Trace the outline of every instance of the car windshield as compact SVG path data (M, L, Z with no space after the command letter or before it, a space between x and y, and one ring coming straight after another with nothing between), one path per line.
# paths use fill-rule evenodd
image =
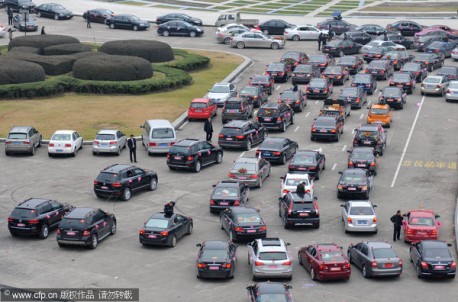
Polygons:
M309 84L310 87L324 87L326 85L326 81L323 79L317 78L315 78L311 80Z
M32 218L38 216L38 212L33 209L20 208L16 208L12 211L11 215L12 217L17 218Z
M258 91L259 90L255 87L247 87L243 88L240 92L240 95L256 95Z
M288 300L286 294L282 293L270 293L266 294L258 295L256 298L256 302L287 302Z
M397 258L397 256L393 250L394 249L388 248L373 248L372 251L374 258L378 259L383 258Z
M330 66L325 69L324 74L342 74L342 71L341 67L337 66Z
M291 91L283 91L281 95L281 99L297 99L298 95L297 96L297 92Z
M342 64L354 64L356 63L356 59L353 57L341 57L339 63Z
M371 108L369 113L371 114L378 115L386 115L390 112L389 111L388 109L380 108Z
M310 65L299 65L295 68L294 72L297 73L311 73L312 71L312 66Z
M284 65L285 64L270 64L267 69L267 71L283 71L285 70Z
M333 118L317 118L315 122L315 126L333 127L336 125L335 119Z
M166 229L168 226L168 220L164 219L159 219L154 218L150 219L146 222L145 227L153 228Z
M242 130L241 128L229 127L225 127L221 130L221 134L225 135L226 136L233 136L237 135L242 134Z
M321 259L324 261L344 261L345 259L344 255L339 251L331 251L327 252L321 252Z
M229 87L224 85L225 86L221 85L214 85L210 91L212 93L229 93L230 91Z
M27 139L27 134L25 133L9 133L8 135L8 139Z
M374 158L374 156L372 152L363 152L353 151L351 155L351 159L354 160L373 160Z
M409 82L410 80L410 75L406 73L397 73L393 75L393 81L404 82Z
M234 101L236 102L232 101L229 101L225 103L224 108L225 109L241 109L242 107L242 103L240 102Z
M449 84L449 88L458 89L458 81L453 81L455 82L452 82Z
M296 156L294 157L292 162L296 164L315 164L316 162L315 156L312 154L296 154Z
M223 198L234 197L238 197L238 190L237 188L229 187L226 188L222 187L220 188L216 187L212 195L213 198Z
M344 174L342 177L342 182L348 183L351 184L355 184L359 183L366 182L365 176L356 174L351 173L353 174Z
M120 179L120 174L116 173L112 173L102 172L98 175L97 179L98 181L105 182L114 182Z
M358 206L354 207L351 207L350 212L349 214L352 215L359 216L374 215L374 211L373 211L372 207Z
M97 134L96 136L96 140L115 140L115 135L113 134Z
M334 47L340 47L342 42L341 40L331 40L330 42L326 44L327 46Z
M207 104L203 102L192 102L190 107L193 108L206 108L207 106Z
M260 76L256 77L253 77L251 81L252 84L268 84L269 82L269 78L264 76Z
M280 260L286 260L287 258L287 254L284 252L261 252L259 255L259 260L273 260L271 261Z
M264 141L263 141L259 148L260 149L273 149L277 150L282 149L283 143L283 141L281 141L268 139Z
M424 79L423 82L424 83L430 83L439 84L441 82L441 78L432 77L428 77Z
M173 128L156 128L152 130L151 138L155 139L174 138L174 133L172 129Z
M232 171L236 171L240 173L242 173L239 171L246 171L243 173L255 173L256 171L256 164L252 163L247 163L237 162L233 165L232 170Z
M451 258L451 255L448 249L444 248L423 248L424 258Z
M357 83L371 83L371 80L370 76L365 75L361 75L357 74L354 77L354 82Z
M366 46L376 47L380 45L380 41L374 41L367 43Z
M326 60L326 56L322 55L310 55L309 57L309 61L315 63L324 63L328 60Z
M340 96L349 97L356 97L358 94L358 90L354 88L346 88L341 91Z
M419 54L414 57L414 61L428 61L430 57L430 55L428 54Z
M238 223L241 224L260 223L261 221L261 217L256 213L249 214L251 213L245 213L243 214L238 214L236 218Z
M54 134L51 139L51 140L56 141L70 141L71 139L71 134Z
M276 115L278 111L277 109L265 108L261 108L260 110L259 108L258 116L264 116L268 117Z
M386 97L397 97L401 96L402 93L400 89L396 88L385 88L383 91L383 96Z
M432 218L426 217L411 217L409 221L409 225L428 226L434 226L434 221Z
M200 259L201 261L212 262L217 262L226 261L228 258L228 251L226 250L220 250L208 249L204 249L202 252Z

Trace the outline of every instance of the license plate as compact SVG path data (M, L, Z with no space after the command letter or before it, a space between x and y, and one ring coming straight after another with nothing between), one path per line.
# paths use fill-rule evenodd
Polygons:
M359 220L358 223L358 225L366 225L367 223L367 221L365 220Z
M67 235L72 236L76 235L75 234L75 232L67 232Z
M63 152L63 149L57 149L54 151L59 152Z
M275 269L279 267L276 265L270 265L267 267L271 268L275 268Z
M270 156L270 152L263 152L263 155L266 156Z
M176 160L180 160L183 159L179 156L175 156L174 159Z
M403 86L404 85L401 84L397 85L397 87L402 88Z
M21 223L17 223L17 226L20 227L25 227L25 224Z
M219 267L217 266L211 266L210 265L209 270L219 270Z
M309 215L309 213L299 213L299 216L304 217L310 216Z
M390 98L391 99L387 99L387 102L392 102L394 100Z
M157 238L157 235L148 235L148 238Z
M297 169L299 170L307 170L307 168L301 168L303 167L299 168Z
M228 141L232 141L234 139L229 137L225 139Z
M369 145L373 142L369 141L364 141L363 143L367 145Z
M431 89L435 87L434 85L426 85L428 89Z
M220 205L228 205L228 202L220 202Z
M202 112L202 110L195 110L195 112L199 112L198 113Z
M321 91L317 89L316 89L312 91L316 92L314 93L319 93Z
M17 141L15 142L13 142L13 144L18 145L22 143Z
M168 146L168 143L159 143L160 148L161 147Z
M247 230L247 233L254 233L257 231L254 229L251 229Z
M108 187L106 186L101 186L101 189L108 190Z
M327 130L325 129L321 129L320 132L325 133L327 133Z
M434 266L434 269L437 270L441 270L445 269L445 266Z
M366 165L364 164L359 164L356 166L361 167L366 167Z
M379 72L375 71L372 71L372 74L377 74Z
M339 267L332 267L331 266L330 271L339 271L342 269Z
M386 268L392 268L393 266L393 264L391 263L385 263L384 266Z
M355 191L356 189L357 188L349 187L348 190L351 191Z
M264 121L271 121L271 118L264 118Z
M228 109L227 112L230 113L235 113L239 111L236 109Z
M243 180L247 179L247 177L241 176L240 176L237 178Z
M277 76L277 73L271 73L271 76Z

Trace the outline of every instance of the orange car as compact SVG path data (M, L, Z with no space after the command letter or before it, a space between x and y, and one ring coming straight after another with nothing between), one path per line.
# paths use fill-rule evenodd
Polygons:
M216 116L217 114L217 105L211 100L204 98L197 98L192 101L189 109L188 110L188 118L189 120L196 119L207 119L210 117Z
M368 124L380 123L383 126L390 127L392 120L392 112L388 104L375 104L371 106L371 107L368 114L367 121Z

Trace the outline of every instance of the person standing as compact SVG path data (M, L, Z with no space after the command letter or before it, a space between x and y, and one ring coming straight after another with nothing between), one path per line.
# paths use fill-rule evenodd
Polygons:
M323 33L321 31L318 37L318 51L320 51L321 47L321 45L323 37Z
M91 21L90 17L90 13L89 9L86 13L86 16L87 28L91 28Z
M384 35L384 41L388 41L387 32L384 32L383 37Z
M344 42L347 38L347 34L345 33L344 33L343 38Z
M171 201L167 203L164 206L164 210L165 216L170 217L174 214L174 210L175 202L173 201Z
M13 25L13 12L10 6L8 6L7 11L8 21L8 25Z
M296 188L296 193L299 194L304 194L306 193L305 188L305 182L302 182L298 184Z
M204 126L204 130L206 133L206 141L208 141L210 142L212 138L213 129L212 124L212 120L210 116L205 122Z
M43 26L42 25L41 31L41 35L46 35L45 31L45 27Z
M128 140L128 144L130 159L131 162L133 162L137 163L136 156L136 140L132 134L131 134L129 139Z
M395 215L393 215L390 219L394 226L393 239L393 241L400 240L400 235L403 219L403 217L400 210L398 210Z
M8 29L10 43L13 39L13 32L16 31L11 28Z
M333 26L329 25L328 32L328 41L331 41L334 35L334 32L332 31L332 27Z

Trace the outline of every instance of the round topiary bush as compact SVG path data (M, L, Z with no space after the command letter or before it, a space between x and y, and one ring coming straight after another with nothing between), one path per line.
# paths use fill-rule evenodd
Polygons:
M92 52L92 47L86 44L76 43L72 43L70 44L61 44L57 45L49 46L43 49L43 54L47 56L56 55L65 55L78 53L87 52Z
M40 50L38 48L32 47L20 46L22 47L16 47L12 49L8 52L9 54L16 53L27 53L38 54Z
M80 43L80 41L73 37L61 35L31 35L27 36L22 36L14 38L8 45L8 51L15 47L19 47L23 46L32 47L38 48L40 50L40 54L44 54L43 53L44 48L55 45L66 44Z
M144 59L143 58L128 56L102 55L104 56L91 56L79 59L73 64L73 77L86 80L113 81L131 81L145 79L152 77L153 71L151 63Z
M165 62L169 61L174 60L174 55L172 49L169 44L157 41L141 40L122 40L118 41L112 41L104 43L98 51L113 55L134 56L143 58L151 62L157 63L158 62Z
M44 69L40 65L33 63L24 61L16 60L8 58L9 59L0 59L0 84L14 84L34 82L43 81L45 80L45 74Z

